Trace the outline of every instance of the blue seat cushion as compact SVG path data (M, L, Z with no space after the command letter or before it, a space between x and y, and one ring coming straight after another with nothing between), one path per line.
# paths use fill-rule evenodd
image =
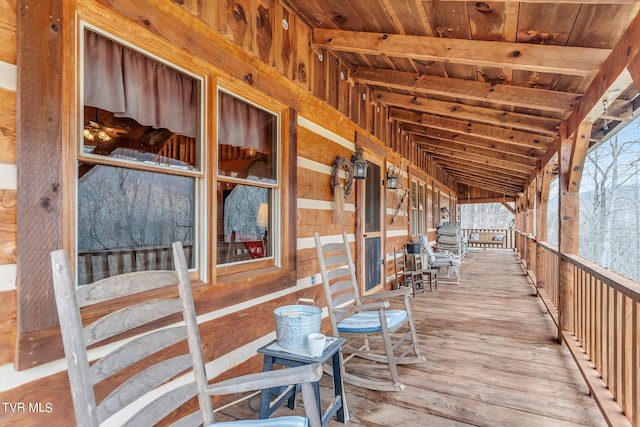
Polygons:
M380 332L382 330L378 311L363 311L341 320L337 324L339 332L360 333ZM392 329L404 322L407 317L407 311L398 309L396 310L389 310L385 311L385 315L388 328Z
M308 427L308 421L306 417L296 416L284 416L286 417L281 417L265 419L218 422L214 423L211 427L236 427L240 426L255 427Z

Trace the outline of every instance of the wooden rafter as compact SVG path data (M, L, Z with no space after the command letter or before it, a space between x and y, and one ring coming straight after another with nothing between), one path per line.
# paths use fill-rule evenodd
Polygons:
M508 143L538 148L542 147L546 148L552 144L554 138L545 135L541 135L479 123L461 119L447 118L394 107L389 108L389 119L394 120L425 125L433 128L463 133L472 136L482 137L493 140Z
M522 130L550 135L556 135L560 120L488 108L450 102L441 101L427 98L382 91L373 91L373 97L374 101L407 109L461 119L470 120L497 126L504 126Z
M366 55L378 55L383 51L386 56L428 61L436 61L477 66L497 67L546 73L552 73L582 76L588 76L596 72L611 50L590 48L502 42L429 37L408 35L363 32L316 28L313 32L313 43L315 48L321 48L345 52L358 53Z
M502 153L506 153L529 158L538 158L543 156L546 151L547 147L531 147L497 141L482 137L472 136L462 132L454 132L411 123L406 123L401 125L401 129L407 132L419 135L426 136L439 140L455 142L473 147L478 147Z
M453 79L435 76L398 71L361 67L357 67L350 76L354 81L366 84L402 90L413 91L424 94L445 96L484 102L489 102L506 106L543 110L562 114L563 118L570 113L571 109L577 102L578 95L574 93L562 92L501 84L495 84L459 79Z
M413 140L422 147L427 147L435 149L449 149L453 151L475 155L482 158L497 160L508 162L529 167L533 169L537 163L537 159L514 155L509 153L500 152L480 147L477 147L450 141L444 141L419 135L413 134Z
M448 171L456 171L468 176L474 176L481 179L488 179L489 182L502 183L506 183L518 185L522 185L526 182L527 177L516 174L512 171L507 171L485 166L459 162L454 160L450 162L448 158L434 154L430 157L437 160L446 160L447 164L441 164L442 168Z

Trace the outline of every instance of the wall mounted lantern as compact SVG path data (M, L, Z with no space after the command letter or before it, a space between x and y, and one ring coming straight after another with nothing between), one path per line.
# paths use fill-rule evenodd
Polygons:
M364 159L364 152L362 148L358 148L353 156L351 160L353 164L353 179L366 179L367 169L367 163Z
M394 190L398 188L398 177L397 172L396 174L397 168L392 165L388 168L387 173L387 189L392 190Z

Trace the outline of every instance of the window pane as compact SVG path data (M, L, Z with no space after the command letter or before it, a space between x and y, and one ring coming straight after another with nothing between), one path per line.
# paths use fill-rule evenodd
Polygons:
M418 234L418 197L417 182L411 182L411 233L414 237Z
M198 147L200 81L98 34L85 30L84 93L84 113L82 153L188 170L198 169L200 165L200 153Z
M275 184L277 177L277 115L254 106L242 100L223 92L219 92L218 137L219 141L218 150L218 175L225 176L254 179L259 178Z
M426 214L425 207L425 186L421 184L419 187L419 221L420 219L419 232L421 234L426 234L425 223L426 225L425 218Z
M380 202L380 194L381 190L380 181L380 167L373 163L367 162L367 178L365 181L365 232L371 232L380 231L381 227Z
M272 234L273 227L272 190L263 187L228 183L219 183L218 188L218 222L217 226L218 234L217 239L218 243L217 264L222 264L246 261L271 256L273 252Z
M102 165L81 164L79 166L78 199L78 268L79 284L85 284L104 277L131 271L152 270L172 268L171 259L171 244L175 241L182 241L187 251L190 267L194 266L193 249L195 218L195 178Z

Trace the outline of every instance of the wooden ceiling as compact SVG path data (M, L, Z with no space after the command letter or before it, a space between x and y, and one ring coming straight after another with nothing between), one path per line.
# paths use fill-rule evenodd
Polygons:
M404 131L424 155L432 159L459 183L512 196L523 190L542 162L550 159L561 123L570 117L616 44L640 9L640 1L622 0L501 1L339 0L287 0L287 5L313 29L313 45L318 51L329 50L350 67L348 79L369 86L373 93L372 102L388 106L388 124ZM630 77L621 79L599 100L589 117L592 146L634 118L640 101L637 89Z

